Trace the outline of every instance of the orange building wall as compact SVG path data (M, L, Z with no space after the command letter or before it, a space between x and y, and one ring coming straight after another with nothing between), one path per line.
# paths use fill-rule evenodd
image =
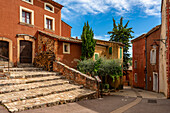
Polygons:
M152 45L154 41L154 39L160 39L160 33L161 29L160 29L156 31L147 37L147 60L148 58L147 63L147 75L148 83L147 87L148 85L148 90L152 91L153 89L153 72L157 72L158 74L158 78L159 76L159 46L160 42L157 42L158 46L156 49L156 65L151 65L150 62L150 53L151 49L152 49L154 48L150 45ZM150 79L151 76L151 81Z
M61 32L62 30L61 34L62 36L67 37L71 37L71 28L73 28L66 23L62 21L61 22Z
M145 88L145 80L144 82L145 78L145 72L144 74L145 66L145 41L143 38L138 40L134 42L133 43L133 85L134 87ZM137 69L134 69L134 65L136 59L137 61ZM135 73L137 73L137 83L134 81Z
M44 9L44 2L42 2L47 0L34 0L34 4L32 5L21 0L0 0L0 6L1 8L0 13L1 17L0 22L1 27L0 28L0 37L5 37L12 40L13 42L13 62L17 63L17 39L16 34L28 34L38 38L37 31L38 30L40 30L61 36L61 9L60 8L56 6L54 10L55 12L56 13L52 13ZM34 10L34 26L32 27L20 24L20 6L33 10ZM55 18L55 31L48 31L44 29L44 15L47 15L52 17ZM71 33L71 29L68 29L69 35L70 37ZM36 51L34 52L37 52L37 39L36 42ZM65 32L63 32L62 34L63 36ZM63 27L65 27L64 25Z
M81 53L81 43L70 43L70 54L63 54L63 42L59 41L58 44L58 52L57 53L59 54L56 55L57 59L61 61L63 63L71 67L76 68L77 63L76 59L80 59Z

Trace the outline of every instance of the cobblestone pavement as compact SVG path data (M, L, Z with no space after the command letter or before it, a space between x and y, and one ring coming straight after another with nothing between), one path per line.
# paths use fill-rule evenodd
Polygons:
M37 109L25 111L19 112L20 113L109 113L114 110L115 110L120 107L125 105L135 100L135 98L129 98L121 96L117 96L113 95L114 96L104 96L103 99L96 99L80 101L75 103L70 103L57 106L50 107Z
M170 109L170 100L165 98L166 97L162 94L147 91L139 89L132 89L128 87L123 90L113 93L112 92L110 96L104 96L103 99L97 99L81 101L79 102L66 104L58 106L44 108L25 111L19 112L22 113L112 113L110 112L119 113L163 113L169 113ZM138 98L138 102L131 106L130 107L127 105L130 105L137 100ZM117 110L121 108L123 108L124 109L120 112L113 112L115 111L119 111ZM156 102L156 103L153 102L157 101ZM126 109L127 107L129 108L127 109Z

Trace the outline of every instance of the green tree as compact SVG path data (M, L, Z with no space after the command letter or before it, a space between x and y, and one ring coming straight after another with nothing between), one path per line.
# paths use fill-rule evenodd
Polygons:
M94 54L95 49L96 41L93 39L94 35L92 28L91 29L88 23L88 20L87 23L84 24L83 31L81 36L82 44L82 51L81 58L82 60L92 58Z
M130 43L130 39L131 39L134 37L130 34L135 32L132 31L132 28L127 28L129 21L124 25L123 24L123 17L121 17L120 22L121 23L116 24L116 22L114 18L113 19L113 30L109 32L107 33L109 33L111 38L110 37L110 41L122 42L122 43L126 45L123 47L123 65L124 73L122 74L127 75L127 71L126 71L129 67L128 62L130 58L130 54L128 52L130 46L131 48Z

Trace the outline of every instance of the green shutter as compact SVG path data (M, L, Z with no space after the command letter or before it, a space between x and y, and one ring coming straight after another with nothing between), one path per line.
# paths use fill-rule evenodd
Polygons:
M109 50L109 54L112 54L112 47L110 47Z
M98 54L95 54L95 60L97 60L99 56Z
M122 47L120 47L120 59L122 59Z

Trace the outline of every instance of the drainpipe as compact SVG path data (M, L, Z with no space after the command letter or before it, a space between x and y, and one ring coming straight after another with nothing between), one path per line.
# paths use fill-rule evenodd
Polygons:
M147 77L147 35L145 38L145 57L146 61L145 66L145 89L147 90L148 89L147 84L147 80L148 82Z

